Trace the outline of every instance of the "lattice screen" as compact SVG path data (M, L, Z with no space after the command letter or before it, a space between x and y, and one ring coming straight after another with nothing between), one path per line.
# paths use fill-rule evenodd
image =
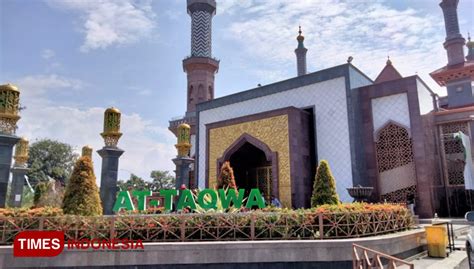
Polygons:
M397 190L397 191L392 192L382 195L381 194L381 199L392 203L402 203L407 202L407 198L409 195L413 195L413 197L416 197L416 185L414 185L409 187Z
M378 171L381 172L393 169L394 168L406 165L413 161L412 142L406 129L395 124L389 124L380 131L377 138L378 138L376 145L376 154L378 167Z
M464 169L464 166L463 157L464 159L462 142L459 140L454 138L453 134L461 131L469 136L469 131L467 122L455 122L441 125L442 135L448 178L448 185L464 185L464 177L463 173Z

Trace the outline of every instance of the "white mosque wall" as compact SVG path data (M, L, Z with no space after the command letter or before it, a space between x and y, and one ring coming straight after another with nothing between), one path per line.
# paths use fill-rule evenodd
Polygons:
M349 75L350 81L350 85L351 89L354 89L372 84L372 81L371 81L366 77L362 75L356 70L352 67L348 69L350 70L349 71L350 77Z
M384 126L387 122L392 121L396 122L406 127L410 128L410 121L407 94L405 93L396 94L372 99L371 103L372 105L372 113L374 129L374 133Z
M352 199L348 194L346 188L353 186L349 131L345 79L344 77L337 78L301 87L224 106L203 111L199 113L199 168L198 183L200 188L205 188L206 154L206 124L273 110L290 106L300 108L315 107L315 113L317 140L317 148L319 161L324 159L328 161L336 180L336 186L340 199L347 202L352 201Z
M420 112L421 115L426 114L433 110L433 100L430 92L427 88L421 81L420 79L417 79L417 90Z

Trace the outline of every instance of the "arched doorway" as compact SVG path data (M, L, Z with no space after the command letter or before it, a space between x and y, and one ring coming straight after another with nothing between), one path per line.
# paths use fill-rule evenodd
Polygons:
M233 168L237 186L244 189L249 190L253 188L259 188L266 198L271 194L271 162L266 160L264 152L256 147L249 143L245 143L234 153L232 155L229 160L231 165Z
M237 187L240 189L244 189L248 192L253 188L258 188L267 201L269 201L272 195L278 198L277 156L276 152L272 152L266 144L255 138L247 134L244 134L238 139L225 151L223 155L218 161L218 167L221 167L225 161L229 161L233 169Z

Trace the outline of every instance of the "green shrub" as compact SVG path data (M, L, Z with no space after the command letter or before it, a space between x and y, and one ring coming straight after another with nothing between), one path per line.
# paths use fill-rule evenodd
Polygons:
M82 156L75 164L72 175L67 184L63 202L63 210L65 214L71 214L89 216L98 215L102 215L102 207L98 188L96 184L96 178L94 174L92 161L91 161L90 157Z
M232 188L237 190L237 188L232 167L230 166L230 162L227 161L222 165L218 180L218 184L217 188L219 189L223 189Z
M311 199L311 206L316 207L320 205L331 204L340 204L339 198L336 192L336 187L335 180L332 174L328 163L326 160L322 160L319 165L317 169L316 175L313 188L313 193Z

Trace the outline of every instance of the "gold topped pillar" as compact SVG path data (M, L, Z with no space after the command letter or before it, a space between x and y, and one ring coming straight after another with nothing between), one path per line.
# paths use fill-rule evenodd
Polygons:
M29 157L29 142L25 137L21 137L17 144L16 144L14 157L13 157L15 161L15 165L13 166L25 167Z
M182 123L177 127L177 131L178 137L177 135L178 140L177 144L175 146L178 152L178 157L188 157L191 148L190 137L190 132L191 128L190 125L186 124L187 123Z
M117 147L118 142L122 134L120 131L121 113L116 107L112 107L105 110L104 116L104 129L101 135L103 137L104 141L106 147Z
M4 85L0 85L0 134L4 134L11 135L15 134L17 128L16 124L20 118L19 113L20 107L19 100L20 92L17 87L12 84L6 84Z

